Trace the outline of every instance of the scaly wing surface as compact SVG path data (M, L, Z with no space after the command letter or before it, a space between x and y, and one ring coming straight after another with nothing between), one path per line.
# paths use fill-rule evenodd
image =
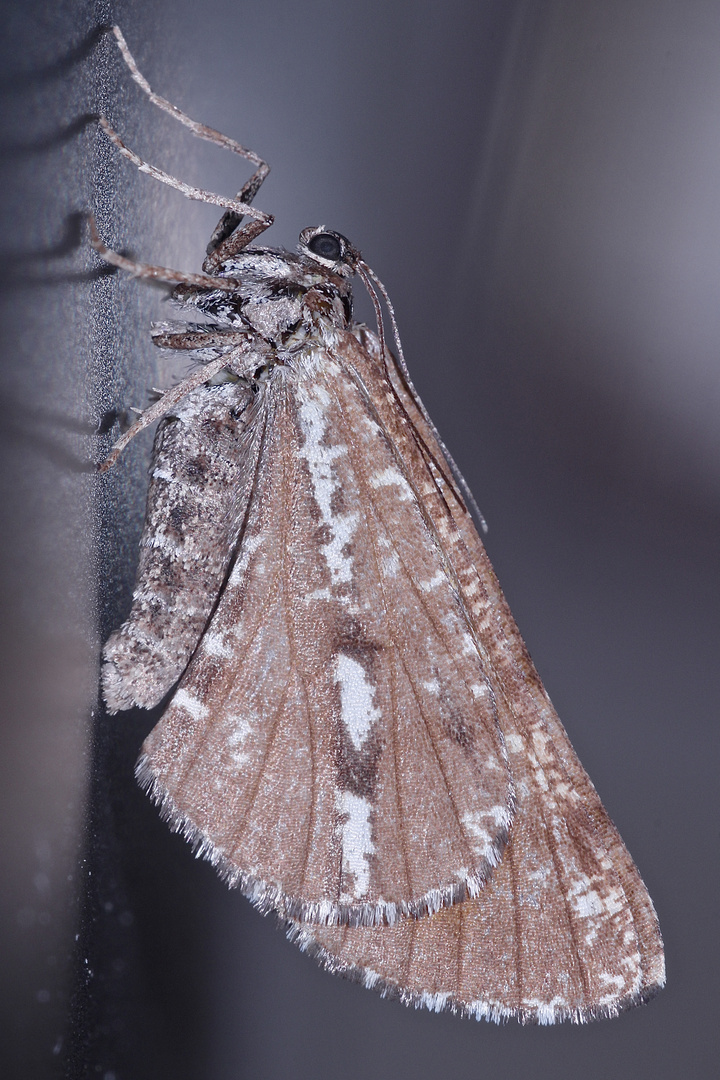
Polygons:
M138 777L163 806L166 816L260 906L317 922L391 923L404 913L424 914L477 892L499 861L512 817L513 797L501 727L506 706L480 648L450 559L367 386L323 352L299 368L277 367L263 390L264 438L237 557L208 627L168 709L144 745Z
M535 671L472 522L456 498L444 470L427 463L423 466L418 465L416 482L421 489L463 585L462 592L498 676L496 692L509 706L498 711L518 800L510 838L501 863L478 897L424 920L407 919L388 929L290 926L289 935L329 967L404 1000L435 1009L445 1008L498 1021L511 1016L547 1024L566 1019L581 1021L615 1013L652 996L665 982L663 946L653 906L638 872L585 773ZM394 439L408 461L418 462L417 437L435 460L442 463L442 452L414 401L399 378L392 381L408 418L397 421ZM374 351L370 340L355 357L358 373L363 373L363 354Z

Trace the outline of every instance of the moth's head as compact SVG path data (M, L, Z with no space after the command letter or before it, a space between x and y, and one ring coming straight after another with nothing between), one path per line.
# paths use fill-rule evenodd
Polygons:
M327 229L323 226L305 228L300 234L298 248L301 254L311 259L316 263L336 274L349 277L354 274L361 256L346 237L337 232Z

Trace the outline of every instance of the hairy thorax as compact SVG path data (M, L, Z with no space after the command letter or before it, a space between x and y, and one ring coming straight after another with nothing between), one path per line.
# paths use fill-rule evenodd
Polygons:
M193 286L180 286L173 294L174 301L182 308L195 308L203 313L216 329L229 328L255 336L258 348L268 345L274 349L291 353L306 344L310 336L319 344L334 345L338 333L350 324L352 313L350 282L346 277L328 270L302 255L265 249L254 249L235 256L223 264L218 276L237 278L240 287L231 293L219 290L199 289Z

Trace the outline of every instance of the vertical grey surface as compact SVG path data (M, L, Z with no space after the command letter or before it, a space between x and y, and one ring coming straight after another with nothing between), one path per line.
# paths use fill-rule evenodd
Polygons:
M622 0L340 4L328 2L75 3L4 5L2 167L11 174L3 207L2 631L4 665L2 778L4 987L3 1077L102 1077L106 1080L369 1077L520 1076L568 1078L712 1077L717 1063L718 957L718 521L720 505L720 196L717 125L720 108L720 8L709 0ZM406 1009L319 971L162 825L131 779L134 755L155 717L144 713L94 718L94 649L128 604L149 441L134 446L100 485L81 465L95 450L88 425L110 409L143 404L149 385L178 373L159 368L145 332L151 319L165 317L161 292L104 271L77 239L76 213L94 205L106 240L144 259L196 270L215 217L120 163L83 116L102 107L139 152L191 182L231 194L247 174L236 160L189 137L142 101L107 40L92 45L93 26L117 18L152 85L186 110L258 150L274 168L257 201L277 217L267 242L291 247L302 226L324 223L349 235L391 290L414 379L491 524L487 545L516 617L574 744L636 860L656 903L667 945L669 987L649 1007L585 1028L498 1028Z
M5 5L2 12L0 102L3 111L0 294L2 342L0 521L0 633L2 662L0 780L0 817L3 842L0 911L2 965L0 1073L8 1077L44 1077L60 1060L69 1007L73 944L77 925L80 854L90 712L96 696L92 494L83 464L90 449L93 385L101 373L92 353L92 305L103 283L87 275L88 259L76 256L79 224L76 214L91 195L92 136L83 117L92 76L81 41L95 23L89 6L57 4L50 10L38 4Z

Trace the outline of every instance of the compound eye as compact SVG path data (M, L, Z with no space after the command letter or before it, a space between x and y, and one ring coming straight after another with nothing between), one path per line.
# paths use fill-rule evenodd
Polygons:
M326 260L333 262L337 262L341 257L343 253L342 246L337 236L330 233L319 233L310 240L307 245L309 251L318 256Z

